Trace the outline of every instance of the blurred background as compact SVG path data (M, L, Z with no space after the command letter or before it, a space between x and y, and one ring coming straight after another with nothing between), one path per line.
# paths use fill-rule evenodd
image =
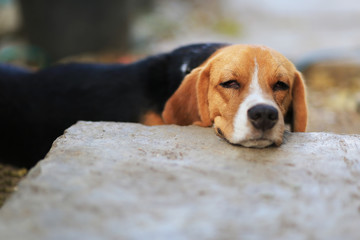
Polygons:
M145 56L171 50L185 44L203 42L217 42L261 44L274 48L293 61L302 72L307 82L310 117L308 131L325 131L344 134L360 134L360 4L358 0L273 0L180 0L5 0L0 0L0 62L12 64L36 70L61 62L130 62ZM17 182L26 174L26 169L19 169L9 166L5 166L0 164L0 207L4 200L16 187Z
M309 86L310 118L309 131L327 131L339 133L360 133L360 3L356 0L290 0L210 0L206 1L196 0L106 0L0 0L0 61L35 69L43 68L58 62L78 61L83 62L129 62L147 55L171 50L181 45L198 42L218 42L264 44L279 51L292 60L303 73Z

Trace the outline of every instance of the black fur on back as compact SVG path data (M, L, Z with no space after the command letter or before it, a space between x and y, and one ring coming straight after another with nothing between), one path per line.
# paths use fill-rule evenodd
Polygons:
M0 162L7 163L23 167L31 167L39 160L43 158L50 148L53 141L62 134L65 129L80 120L95 121L139 122L143 114L150 110L161 113L167 100L174 92L188 73L202 63L218 49L227 44L211 43L213 44L197 44L185 46L168 53L151 56L137 62L129 64L81 64L77 63L57 65L34 73L12 66L0 64L0 124L1 128L0 139Z

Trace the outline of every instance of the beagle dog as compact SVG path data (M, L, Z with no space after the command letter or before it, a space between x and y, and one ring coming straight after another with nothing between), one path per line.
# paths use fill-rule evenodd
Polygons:
M230 143L244 146L261 148L273 145L279 146L282 142L285 123L290 123L292 131L305 131L307 120L306 93L303 79L292 63L279 53L266 47L249 45L231 45L219 43L209 43L184 46L167 53L152 56L130 64L61 64L36 72L31 72L17 67L0 64L0 105L1 109L0 162L26 167L31 167L47 153L52 143L67 128L79 120L94 121L136 122L151 125L169 124L186 125L193 124L204 127L214 127L216 134Z
M231 45L219 49L203 63L186 76L179 87L166 103L162 116L165 124L189 125L193 124L205 127L213 126L217 134L229 142L247 147L263 148L273 144L278 146L282 143L285 126L285 120L291 119L291 130L297 132L305 132L307 123L307 113L306 94L304 82L300 74L292 63L282 55L274 50L263 46L245 45Z

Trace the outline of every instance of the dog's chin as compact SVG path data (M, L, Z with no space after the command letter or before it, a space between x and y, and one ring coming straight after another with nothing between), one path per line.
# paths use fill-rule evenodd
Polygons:
M222 132L220 128L215 128L216 131L215 131L218 136L223 139L227 142L234 145L237 145L250 148L264 148L272 146L279 146L281 145L283 140L282 137L277 137L277 138L273 136L263 136L263 134L257 134L260 136L249 138L237 139L229 138Z
M246 147L251 148L265 148L270 146L274 144L274 141L267 139L251 139L253 140L248 140L242 141L236 144Z
M277 146L281 145L282 141L275 141L268 139L260 138L262 139L257 139L245 140L238 142L234 142L228 139L221 134L217 134L219 137L223 139L227 142L234 145L237 145L250 148L265 148L271 146Z

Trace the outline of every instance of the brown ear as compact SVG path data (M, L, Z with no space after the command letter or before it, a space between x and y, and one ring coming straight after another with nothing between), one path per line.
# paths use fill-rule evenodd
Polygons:
M294 82L292 93L293 100L292 101L292 109L293 113L291 126L291 130L294 132L304 132L306 131L307 123L307 112L306 93L305 84L300 72L296 72Z
M198 67L186 76L179 87L166 103L162 115L165 124L189 125L194 124L202 126L211 126L212 124L209 114L208 105L208 98L209 75L209 71L204 67Z

